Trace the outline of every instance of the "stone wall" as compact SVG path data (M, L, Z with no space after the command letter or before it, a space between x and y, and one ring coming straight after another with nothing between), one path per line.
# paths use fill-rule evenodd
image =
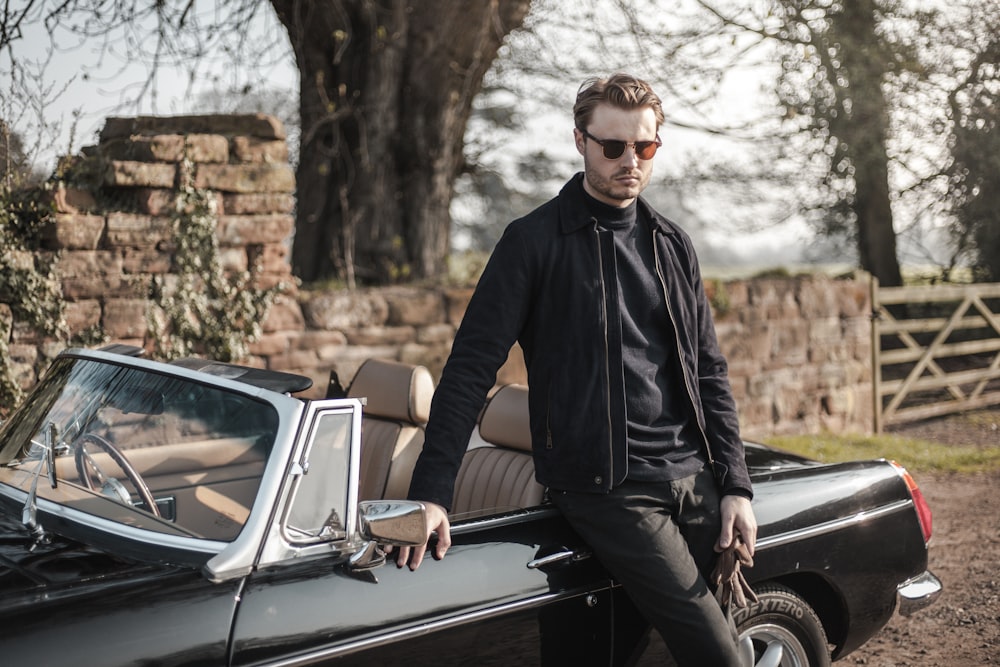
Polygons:
M170 232L177 187L184 179L218 194L220 248L228 268L240 270L259 260L262 285L290 282L289 247L294 228L294 174L288 163L284 131L277 119L257 115L109 118L97 146L85 150L74 170L99 176L96 188L60 186L53 196L58 213L46 242L48 249L58 250L67 321L72 333L101 330L109 341L153 347L147 321L151 280L171 272L173 244ZM732 381L746 436L831 430L869 431L872 423L868 281L835 281L818 276L790 279L709 283L721 345L729 360ZM393 288L313 292L292 289L274 304L246 364L306 374L315 380L308 397L323 396L331 369L347 383L363 360L375 356L425 364L438 377L472 289ZM24 387L36 381L34 373L59 347L14 324L10 350ZM499 377L500 382L524 381L523 363L516 347Z
M823 276L811 275L792 278L735 281L709 287L726 292L724 298L715 298L712 302L726 305L716 307L716 325L721 347L729 362L731 380L745 433L750 436L822 432L870 432L873 424L870 303L869 279L864 275L851 280L833 280Z
M868 280L832 280L821 275L785 279L709 282L710 297L714 305L720 345L729 362L731 379L745 435L756 438L767 435L833 431L869 432L872 424L869 301ZM300 373L335 366L342 378L349 379L364 358L379 356L427 365L437 377L450 349L450 342L463 314L472 289L443 289L394 288L302 295L301 301L308 332L339 333L343 341L331 348L302 351ZM516 346L499 375L499 383L526 381L522 358Z
M170 276L175 245L172 222L181 183L214 192L219 215L217 233L224 269L245 272L253 263L258 267L257 282L262 288L280 283L292 286L273 306L264 330L301 332L303 323L288 259L290 239L294 230L295 176L290 166L284 128L275 118L263 115L108 118L97 143L59 164L65 178L49 193L56 213L43 242L45 251L57 251L66 322L72 336L89 340L101 333L108 339L153 348L153 341L147 328L150 289L154 278ZM22 386L30 386L54 350L51 341L43 341L14 323L10 352Z

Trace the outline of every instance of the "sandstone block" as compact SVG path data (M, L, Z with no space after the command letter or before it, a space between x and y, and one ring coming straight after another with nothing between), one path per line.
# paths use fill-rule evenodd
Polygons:
M220 216L217 231L220 243L234 246L256 244L267 244L282 243L290 237L294 228L294 219L291 215L275 214L266 214L262 215L228 215Z
M808 335L811 347L822 347L835 345L843 340L842 320L836 316L823 316L818 315L808 321Z
M821 404L824 412L829 415L834 415L849 419L855 416L857 409L857 395L851 388L839 388L822 397Z
M96 299L86 299L84 300L67 302L64 306L64 315L67 326L71 334L75 334L100 325L102 311L100 301Z
M294 335L289 342L291 348L296 349L307 349L316 350L330 345L337 346L342 346L348 343L347 339L343 333L338 331L325 331L305 330Z
M100 243L105 227L105 220L103 216L95 215L58 213L53 216L53 222L46 229L44 235L49 247L58 250L96 250Z
M104 181L106 185L117 187L149 187L170 188L174 187L176 181L177 169L174 164L132 161L110 161L106 169Z
M327 332L336 336L318 345L313 348L320 360L325 363L335 359L341 354L348 344L346 337L341 332Z
M140 338L145 334L147 327L146 315L148 303L145 299L110 299L105 302L103 310L102 323L105 332L114 339Z
M255 137L237 136L232 139L232 154L237 161L251 163L287 163L289 156L287 144L284 140L268 140Z
M445 344L449 346L454 338L455 328L446 322L441 324L433 324L419 328L417 332L416 342L427 345Z
M35 364L38 358L38 348L31 344L19 344L13 343L8 346L8 355L9 369L16 383L21 389L28 390L36 383L38 378L35 369Z
M388 318L388 305L383 296L377 290L371 291L346 291L318 293L307 298L302 305L307 324L311 327L326 330L345 330L384 325Z
M445 315L445 303L438 291L413 288L394 288L385 290L384 296L389 307L388 324L393 325L407 325L420 326L443 322Z
M770 334L772 347L770 357L775 363L771 366L779 366L794 367L803 365L808 359L808 326L804 321L787 319L770 329Z
M173 224L170 218L159 216L116 212L108 214L107 223L107 242L110 247L148 247L173 240Z
M149 283L140 276L125 276L123 272L123 260L118 253L107 251L81 251L66 252L61 256L57 269L62 281L63 296L69 300L103 298L115 296L143 296L148 293Z
M122 254L123 260L123 271L127 274L166 274L173 268L172 259L172 254L158 248L126 248Z
M109 293L116 293L122 289L123 282L121 276L86 277L65 277L62 282L62 289L64 297L71 300L99 298L105 296Z
M251 354L262 357L269 357L286 353L289 348L289 336L282 332L277 332L273 333L265 333L257 340L249 343L248 347Z
M294 330L302 330L305 321L300 306L297 301L287 298L277 297L272 305L262 326L264 332L272 332Z
M32 326L26 320L15 318L12 324L11 342L15 343L39 345L43 343L45 339L44 332Z
M223 193L223 204L220 212L229 215L261 214L274 213L293 213L295 206L295 199L293 195L288 193Z
M123 276L107 275L109 276L66 278L63 282L63 294L68 300L81 299L118 297L125 298L144 298L149 294L150 282L148 276Z
M828 362L845 362L854 358L854 346L853 342L845 339L838 341L830 341L825 343L811 342L809 352L809 363L814 364L822 364Z
M725 281L724 286L729 306L730 311L734 313L739 313L748 307L750 297L748 285L747 281L742 280Z
M769 320L777 320L798 317L799 308L796 299L795 291L790 281L773 279L762 279L752 281L749 293L749 303L758 314Z
M316 366L320 361L314 350L300 350L292 349L283 354L275 355L268 357L268 367L277 370L281 369L283 370L304 369Z
M343 334L350 345L370 346L399 345L414 341L416 337L416 330L410 326L375 326L344 330Z
M229 140L225 137L218 134L157 134L148 136L138 135L115 138L101 144L99 150L106 159L130 161L178 163L186 159L196 163L209 162L227 162L229 158Z
M283 243L267 243L247 250L251 263L256 265L261 272L268 273L283 274L290 273L289 252L287 245Z
M847 318L867 318L871 311L870 286L868 280L855 280L853 281L838 281L836 295L840 316Z
M117 253L104 250L97 250L91 251L79 250L65 253L61 256L58 266L59 275L64 278L71 278L93 276L99 277L121 275L122 271L122 261Z
M286 164L201 164L196 166L194 182L195 187L238 193L289 193L295 191L295 176L291 167Z
M100 153L105 159L112 160L148 162L178 162L183 158L184 144L184 136L179 134L161 134L153 136L142 136L118 137L101 143L98 148Z
M184 149L183 156L195 163L227 163L229 159L229 140L224 136L217 134L189 134L184 139Z
M799 299L802 316L808 319L815 319L838 315L838 305L834 282L822 277L811 277L801 279L799 285Z
M139 188L136 192L136 202L139 209L142 213L155 216L168 216L173 213L176 207L177 198L176 191L171 189L159 188Z

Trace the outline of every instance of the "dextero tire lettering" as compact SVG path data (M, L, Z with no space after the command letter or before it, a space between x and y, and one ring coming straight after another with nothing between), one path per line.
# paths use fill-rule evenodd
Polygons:
M741 639L749 637L752 641L754 649L754 663L758 664L765 655L772 657L778 652L782 653L781 667L830 667L830 650L820 619L806 601L791 589L784 586L771 584L756 589L759 602L735 611L734 617Z

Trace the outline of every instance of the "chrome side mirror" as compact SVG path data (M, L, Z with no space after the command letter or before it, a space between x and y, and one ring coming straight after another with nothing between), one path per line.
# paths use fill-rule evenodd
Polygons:
M380 500L359 502L360 533L367 539L382 544L397 546L417 546L426 543L429 536L426 526L426 509L423 503L412 501Z
M411 547L425 544L430 536L426 526L426 508L422 503L411 501L380 501L363 501L359 503L359 531L366 541L349 559L350 567L359 570L369 570L385 563L385 555L378 545L407 546Z

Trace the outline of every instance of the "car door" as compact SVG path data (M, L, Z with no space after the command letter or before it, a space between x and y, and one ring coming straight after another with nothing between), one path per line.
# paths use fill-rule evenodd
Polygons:
M611 585L559 516L551 510L534 510L523 516L479 520L470 525L456 524L452 547L443 561L428 560L414 573L391 562L371 571L354 571L345 559L319 558L295 566L275 568L252 575L242 595L234 639L234 665L378 664L523 665L611 664Z
M231 640L232 665L389 664L565 665L569 659L582 664L611 664L611 585L604 572L553 507L541 507L454 522L452 547L441 562L428 558L415 573L390 561L368 570L351 565L349 557L365 546L356 529L360 406L334 401L316 403L308 411L299 449L289 467L289 480L258 570L249 576L241 595Z

